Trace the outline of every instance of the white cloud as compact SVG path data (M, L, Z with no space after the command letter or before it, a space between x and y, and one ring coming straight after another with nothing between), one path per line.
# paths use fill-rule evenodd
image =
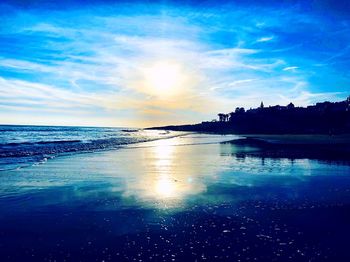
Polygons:
M251 81L255 81L258 79L245 79L241 80L237 80L230 83L229 82L229 86L235 86L240 85L246 83L253 82Z
M269 36L265 37L262 37L256 40L256 42L268 42L274 40L275 37L273 36Z
M290 71L295 72L297 68L298 69L300 67L294 66L289 66L291 67L287 67L283 68L283 71Z

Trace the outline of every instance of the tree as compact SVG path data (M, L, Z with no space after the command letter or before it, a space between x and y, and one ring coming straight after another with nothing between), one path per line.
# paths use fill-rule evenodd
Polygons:
M242 106L241 108L237 107L236 106L235 113L240 114L245 112L245 110Z
M218 114L219 120L220 122L224 122L225 120L225 114L221 113Z
M230 122L233 121L233 117L235 113L234 112L230 112L229 115L229 120Z
M292 102L287 105L287 109L291 109L295 108L294 104Z

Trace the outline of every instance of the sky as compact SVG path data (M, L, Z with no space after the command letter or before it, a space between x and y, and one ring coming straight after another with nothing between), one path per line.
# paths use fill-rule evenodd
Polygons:
M261 101L266 105L285 105L292 101L296 106L304 106L321 101L340 101L350 95L350 1L282 1L84 1L72 0L52 1L2 0L0 4L0 124L65 125L139 127L173 124L195 123L216 118L217 113L234 111L236 107L258 107Z

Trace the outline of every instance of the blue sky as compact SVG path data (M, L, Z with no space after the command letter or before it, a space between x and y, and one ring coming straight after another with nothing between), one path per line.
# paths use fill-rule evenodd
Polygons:
M53 1L1 1L0 9L0 124L38 124L108 126L146 126L164 124L192 123L215 118L217 112L231 112L236 106L255 107L262 101L267 105L294 103L302 106L325 100L334 101L345 99L350 93L350 5L345 1L282 1L278 5L271 1L232 1L228 3L217 1L186 1L181 4L170 1L140 1L136 2L94 1L61 1L59 5ZM168 89L162 90L150 86L160 77L168 85ZM164 66L176 71L176 76L158 69Z

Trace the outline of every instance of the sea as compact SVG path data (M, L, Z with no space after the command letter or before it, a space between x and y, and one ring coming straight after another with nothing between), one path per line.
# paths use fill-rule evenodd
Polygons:
M0 125L0 170L7 170L16 169L33 165L41 164L59 155L68 154L92 152L111 149L117 149L132 144L151 141L179 136L185 134L184 132L174 132L154 130L148 130L133 128L99 127L52 126L14 125Z
M119 128L31 126L0 126L0 253L0 261L220 261L331 261L350 261L349 243L350 227L350 163L331 159L306 158L303 154L292 159L287 155L251 154L263 149L252 146L229 142L240 136Z

